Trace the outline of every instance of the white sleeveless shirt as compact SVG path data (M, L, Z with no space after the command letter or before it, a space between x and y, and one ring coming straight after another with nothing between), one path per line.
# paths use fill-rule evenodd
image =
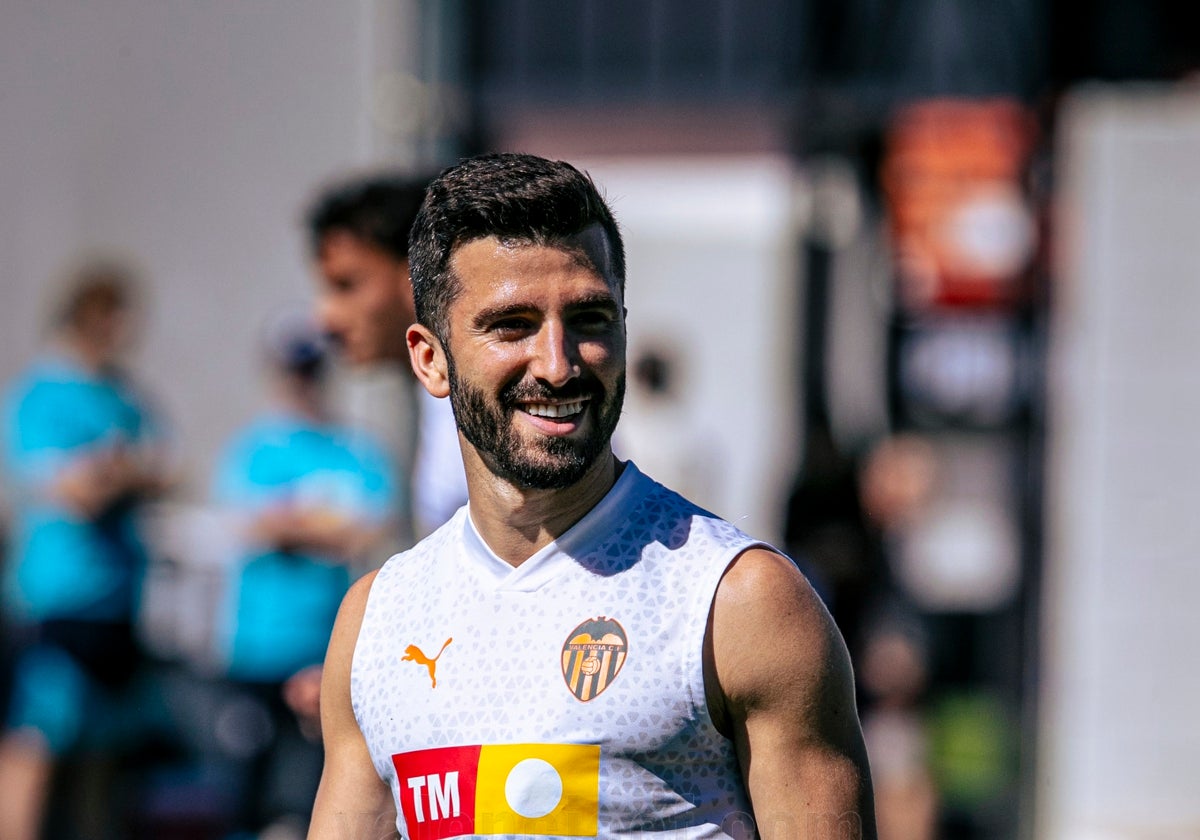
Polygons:
M697 838L752 837L755 831L732 742L717 732L707 710L702 659L703 639L716 586L730 562L757 541L641 474L631 462L608 494L578 524L515 568L497 557L477 534L465 507L431 536L385 563L372 584L353 658L351 682L352 707L378 773L390 786L398 807L397 827L408 840L436 840L447 837L628 837Z

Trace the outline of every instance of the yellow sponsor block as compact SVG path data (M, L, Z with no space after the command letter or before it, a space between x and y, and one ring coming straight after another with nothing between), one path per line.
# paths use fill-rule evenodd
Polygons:
M475 804L475 832L483 834L524 834L528 835L594 837L598 829L599 769L600 749L598 745L548 744L509 744L482 747L479 760Z

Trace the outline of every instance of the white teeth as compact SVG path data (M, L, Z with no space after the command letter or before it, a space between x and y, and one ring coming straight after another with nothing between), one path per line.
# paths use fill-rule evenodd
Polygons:
M580 400L567 403L557 404L528 404L524 406L524 410L531 415L555 419L570 416L580 412L585 404L586 400Z

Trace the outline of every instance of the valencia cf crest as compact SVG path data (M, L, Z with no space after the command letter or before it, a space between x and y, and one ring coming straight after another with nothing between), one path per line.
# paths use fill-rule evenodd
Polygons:
M625 631L617 621L601 616L585 621L572 631L562 648L562 670L567 686L580 701L588 702L604 691L618 675L626 659L628 644Z

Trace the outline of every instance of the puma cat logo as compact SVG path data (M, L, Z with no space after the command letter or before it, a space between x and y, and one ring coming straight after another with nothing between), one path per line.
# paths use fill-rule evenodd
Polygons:
M414 661L427 667L432 684L432 688L436 688L437 683L436 676L436 667L437 661L446 647L453 641L452 637L446 640L443 644L437 655L431 659L424 654L420 648L415 645L408 645L405 650L405 654L402 658L402 661Z

